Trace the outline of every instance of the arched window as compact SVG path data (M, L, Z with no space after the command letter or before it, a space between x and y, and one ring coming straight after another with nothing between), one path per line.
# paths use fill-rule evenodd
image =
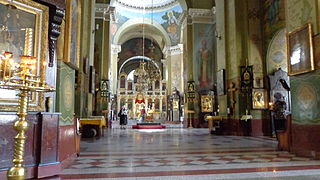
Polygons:
M158 111L159 113L160 109L160 100L159 99L155 99L155 111Z
M164 97L162 100L162 111L165 112L166 110L166 103L167 105L166 100Z
M125 88L126 79L125 76L121 76L120 79L120 88Z
M166 84L164 82L162 86L162 91L165 91L166 89Z
M160 89L160 84L159 80L156 80L155 83L155 89L158 90Z
M133 84L130 80L128 83L128 90L133 90Z

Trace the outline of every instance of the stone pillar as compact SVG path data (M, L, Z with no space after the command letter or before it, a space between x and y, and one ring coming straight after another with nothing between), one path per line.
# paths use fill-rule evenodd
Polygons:
M109 33L110 27L110 21L115 19L111 18L115 16L113 16L114 8L107 4L96 3L95 8L95 21L96 19L95 28L95 41L96 49L95 54L95 68L98 74L98 81L101 82L101 80L109 80L109 77L108 70L110 66L110 37ZM108 109L108 98L106 97L101 97L99 93L99 95L97 99L97 106L96 112L101 115L102 110Z
M114 94L116 94L117 90L117 86L118 76L117 78L118 70L118 54L121 50L121 45L119 45L111 44L111 57L109 70L110 88L111 92Z
M203 39L205 36L212 37L210 34L214 28L215 20L214 9L198 9L190 8L188 12L187 27L187 54L188 52L187 58L187 62L189 74L188 81L195 81L195 91L203 90L205 89L197 89L200 83L198 78L200 70L197 65L197 53L201 47L199 47L199 38ZM189 99L187 103L187 121L192 123L192 127L199 127L202 120L200 114L201 112L198 105L200 103L199 98L196 92L194 100ZM216 70L215 68L212 69L213 75L212 79L214 83L214 79ZM212 60L213 66L215 63L215 57L213 52L212 54ZM211 42L214 47L215 42ZM214 49L212 47L211 51L212 53ZM205 28L204 25L208 25ZM208 28L213 28L211 29Z
M227 41L226 34L226 28L225 24L226 24L225 2L224 0L223 0L216 0L215 14L216 16L216 30L215 34L217 45L216 44L217 66L217 72L221 71L226 70L227 57L226 56L226 39ZM223 93L217 94L217 101L216 105L219 106L219 115L221 116L225 116L229 115L227 109L233 109L234 102L228 103L228 96L227 94L229 85L226 80L227 78L225 75L224 84L225 84L224 88L225 92Z
M170 47L167 54L168 58L170 61L168 66L170 67L169 74L168 74L170 78L170 84L171 86L168 93L171 94L172 94L172 88L176 87L179 92L183 92L183 85L182 87L183 81L182 77L183 71L183 66L181 60L183 57L183 46L182 44L178 44L178 45Z
M84 67L85 62L88 66L93 64L93 52L94 54L93 48L94 42L95 10L95 1L91 1L81 0L82 7L87 7L82 9L81 16L81 36L80 40L81 44L80 57L80 67ZM85 117L92 114L92 94L88 93L89 81L89 76L83 72L83 68L79 68L78 79L78 87L76 93L76 110L75 108L76 114L80 117ZM88 72L89 68L85 70Z
M159 101L159 105L160 115L162 112L162 102L163 98L162 95L159 99L160 103Z

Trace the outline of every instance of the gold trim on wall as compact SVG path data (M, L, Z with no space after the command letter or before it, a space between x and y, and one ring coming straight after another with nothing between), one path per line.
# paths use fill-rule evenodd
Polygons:
M288 69L288 73L291 77L291 75L296 75L309 72L314 70L315 69L314 64L314 55L313 48L312 31L312 27L311 23L307 23L309 24L304 25L293 31L288 33L287 36L287 51ZM308 52L309 50L309 57L305 57L305 62L300 62L296 63L299 64L303 65L306 63L310 63L310 66L306 68L294 71L292 68L292 61L291 57L292 51L295 45L298 45L297 41L296 44L291 44L291 38L296 38L296 39L300 38L302 31L306 29L307 28L308 30L308 42L309 48L304 51L304 52Z
M81 1L79 0L67 0L66 3L66 19L64 35L65 39L64 40L64 49L63 58L64 62L65 62L73 67L73 68L77 69L79 68L80 60L80 41L81 25L80 27L81 21ZM76 21L77 26L76 33L73 31L72 27L72 23L76 23L72 21L72 16L73 12L72 1L76 1L77 3L77 23ZM71 57L71 44L72 36L76 34L76 45L74 50L76 51L75 53L76 57ZM75 58L75 62L71 62L71 58Z
M35 20L34 41L33 47L34 49L34 56L38 58L37 67L37 73L40 77L42 82L46 77L46 67L43 66L44 63L47 62L48 52L48 34L49 12L49 8L45 6L33 1L19 0L12 1L6 0L0 0L0 4L5 5L9 4L13 5L18 9L35 15ZM33 93L29 103L29 111L43 111L45 106L44 105L44 97L43 93ZM18 108L18 98L13 99L0 99L0 110L7 111L16 111Z

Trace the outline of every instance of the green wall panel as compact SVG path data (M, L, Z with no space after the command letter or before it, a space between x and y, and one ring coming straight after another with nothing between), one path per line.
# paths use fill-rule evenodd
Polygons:
M75 71L63 62L62 61L58 61L57 77L57 111L61 113L60 124L61 125L70 125L74 123L73 121L74 111L74 93L75 75Z
M291 77L291 82L292 102L292 118L294 123L307 124L320 124L320 109L319 111L320 103L320 71Z

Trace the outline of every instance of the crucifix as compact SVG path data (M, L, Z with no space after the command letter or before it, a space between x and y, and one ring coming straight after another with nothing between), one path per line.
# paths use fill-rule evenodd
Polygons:
M235 91L238 89L235 87L235 83L233 82L232 81L229 85L229 87L227 91L228 91L229 94L230 92L231 101L231 105L232 111L234 111L236 102L235 97ZM234 117L234 113L232 113L233 115ZM229 114L232 112L228 113L230 112L227 113Z

